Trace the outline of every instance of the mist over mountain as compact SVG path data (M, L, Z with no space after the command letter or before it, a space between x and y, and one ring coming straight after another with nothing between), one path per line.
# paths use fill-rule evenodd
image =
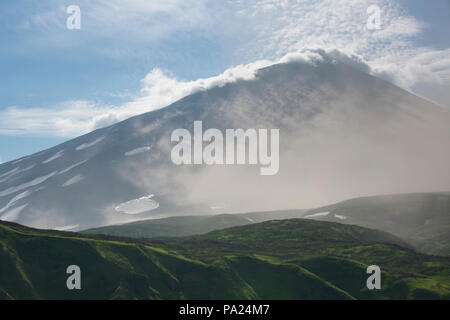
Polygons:
M404 239L418 250L429 254L450 256L450 248L449 244L450 236L450 192L444 193L406 194L366 197L355 199L351 199L334 204L307 211L303 214L303 218L313 219L323 221L332 221L347 224L357 225L385 231Z
M100 129L39 153L0 165L0 219L41 228L72 230L167 216L317 207L353 197L378 194L443 191L450 190L450 125L450 111L427 101L372 75L358 65L321 53L321 59L273 65L259 70L253 80L241 80L192 94L165 108L137 116L105 128ZM251 165L208 166L204 165L178 166L172 163L170 156L173 145L170 140L172 131L183 127L192 132L196 120L203 120L203 130L214 128L224 131L228 128L280 129L280 169L276 176L260 176L259 166Z

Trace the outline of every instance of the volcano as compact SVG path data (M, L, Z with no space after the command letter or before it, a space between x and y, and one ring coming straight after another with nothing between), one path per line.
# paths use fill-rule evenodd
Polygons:
M172 216L306 208L310 208L354 197L378 194L439 191L450 190L450 111L417 96L371 74L365 69L322 53L321 58L309 62L299 61L277 64L258 70L253 79L237 81L194 93L164 108L136 116L110 126L99 129L41 152L0 165L0 219L39 228L66 230L78 230L106 225ZM202 121L203 129L275 129L279 129L279 172L274 176L260 176L258 167L247 165L176 165L171 160L173 130L184 128L192 132L195 121Z

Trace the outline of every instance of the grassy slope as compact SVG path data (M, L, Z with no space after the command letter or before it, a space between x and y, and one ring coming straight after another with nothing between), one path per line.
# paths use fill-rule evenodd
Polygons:
M138 238L156 238L179 237L201 234L230 227L247 225L254 222L260 222L277 219L299 218L303 216L321 212L331 212L328 216L315 217L316 220L331 221L361 226L385 231L402 238L422 252L435 255L450 256L450 193L426 193L422 194L413 194L381 196L358 198L311 210L302 210L259 212L235 215L224 214L215 216L201 216L175 217L137 222L123 225L98 228L82 231L89 234L105 234ZM335 215L347 216L346 220L338 219Z
M81 232L88 234L101 234L137 238L157 238L180 237L207 233L209 232L236 226L242 226L257 222L261 222L274 219L300 218L305 210L287 210L285 211L263 212L257 212L242 214L224 214L209 216L181 216L150 220L135 222L126 224L89 229Z
M203 263L185 258L174 252L170 253L160 248L153 247L141 242L105 237L88 237L77 234L35 230L12 224L0 223L0 243L2 247L0 259L2 268L0 275L0 287L3 292L14 298L75 299L79 298L88 299L123 298L152 299L241 298L252 298L245 289L246 285L225 269L208 265ZM65 284L67 277L65 273L66 267L73 264L79 265L82 271L83 281L81 291L67 291Z
M299 220L272 221L241 227L218 231L186 239L174 240L170 243L172 249L176 249L194 258L209 262L222 256L237 257L248 255L274 263L285 265L294 265L307 270L357 298L396 298L400 299L421 297L450 298L450 258L423 255L404 247L403 241L389 234L355 226L347 226L337 223ZM379 265L383 271L383 290L378 292L368 291L363 284L367 278L365 271L370 264Z
M376 298L413 298L417 297L450 298L449 277L450 259L422 255L401 247L402 241L390 235L358 227L304 220L286 220L261 223L212 232L205 235L176 240L146 242L129 239L30 229L11 223L0 223L0 298L91 299L104 298L171 299L325 299ZM383 271L383 291L370 293L365 287L365 269L368 264L379 264ZM80 265L82 272L82 291L68 291L65 286L66 277L65 270L71 264Z
M135 222L122 225L110 226L90 229L82 232L88 234L103 234L136 238L160 238L186 236L205 233L215 230L244 225L252 222L240 216L228 215L224 214L215 216L181 216Z
M410 194L368 197L353 199L308 211L305 215L321 212L331 212L328 216L315 218L324 221L335 221L347 224L352 224L385 231L393 234L406 240L419 250L428 254L445 255L450 255L450 193L429 193L425 194ZM334 214L349 217L345 220L335 219Z

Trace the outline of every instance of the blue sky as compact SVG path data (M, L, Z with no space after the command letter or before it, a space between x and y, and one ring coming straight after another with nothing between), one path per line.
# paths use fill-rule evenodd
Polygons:
M4 162L44 149L102 126L122 120L129 116L160 108L198 89L222 81L231 81L242 72L264 64L261 60L276 61L285 55L309 47L335 48L361 57L377 73L407 89L450 108L450 2L446 0L423 1L419 0L359 0L289 1L261 0L247 1L167 0L161 1L121 0L44 0L31 2L24 0L2 0L0 5L0 161ZM71 5L78 5L81 10L81 30L70 30L66 28L67 8ZM377 30L366 30L367 7L374 4L380 7L381 28ZM243 69L232 69L239 65L244 65ZM246 69L245 64L257 63Z

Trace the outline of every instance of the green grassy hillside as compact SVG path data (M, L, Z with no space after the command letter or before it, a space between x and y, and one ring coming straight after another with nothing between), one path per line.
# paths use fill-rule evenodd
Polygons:
M135 222L121 225L117 225L95 228L83 231L82 232L88 234L101 234L137 238L144 238L148 239L155 238L159 238L180 237L207 233L211 231L223 229L236 226L240 226L276 219L280 219L297 218L301 217L305 210L288 210L284 211L256 212L241 214L224 214L208 216L181 216Z
M439 255L450 255L450 193L427 193L425 194L412 194L366 197L348 200L336 204L307 211L303 216L310 216L319 213L329 213L325 215L311 217L314 219L324 221L333 221L348 224L352 224L385 231L393 234L406 240L419 250L425 253Z
M309 220L295 219L293 220L271 221L247 226L212 232L208 234L172 241L170 247L202 261L211 262L218 257L225 256L231 257L245 255L252 255L262 260L283 265L294 265L307 270L324 280L343 290L356 298L369 299L375 298L380 299L391 298L402 299L424 297L450 299L450 258L427 256L410 249L404 241L390 234L356 226ZM365 273L367 266L373 264L380 266L383 272L384 290L376 291L368 291L362 284L367 277Z
M92 229L82 232L90 234L105 234L137 238L168 238L204 234L211 231L237 226L242 226L272 220L308 217L312 219L323 221L330 221L376 229L391 233L403 239L419 251L429 254L446 256L450 256L450 193L425 193L423 194L411 194L368 197L352 199L335 204L310 210L302 210L259 212L233 215L227 214L212 216L195 216L175 217L143 221L116 226L111 226Z
M247 289L247 284L238 278L226 268L210 265L184 257L175 252L171 252L140 242L107 237L87 237L83 235L50 231L35 230L8 223L0 223L0 260L2 268L0 275L0 286L4 298L11 297L17 299L114 299L118 298L131 299L220 299L224 298L245 299L253 298L255 293ZM66 267L74 264L80 266L82 273L82 290L69 291L66 287Z
M157 238L178 237L187 236L205 233L215 230L231 227L245 225L253 223L243 217L226 214L221 215L209 216L181 216L135 222L122 225L116 225L90 229L81 232L88 234L104 234L108 235L129 237L136 238Z
M293 219L295 220L273 221L216 231L204 235L179 239L144 241L113 237L31 229L12 223L0 222L0 299L233 299L349 299L358 298L371 299L450 298L450 259L423 255L403 247L403 241L389 234L354 226L349 226L333 223ZM370 291L366 289L366 267L371 264L378 264L382 270L382 290ZM82 271L82 290L66 290L66 267L73 264L79 265Z

